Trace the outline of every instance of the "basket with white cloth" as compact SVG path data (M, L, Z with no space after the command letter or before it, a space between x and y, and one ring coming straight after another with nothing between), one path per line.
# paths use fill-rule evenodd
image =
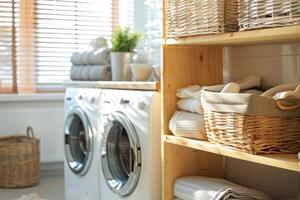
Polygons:
M207 137L210 142L223 145L234 149L254 154L265 154L298 153L300 150L300 114L299 103L297 99L274 100L274 98L262 95L239 93L222 93L203 90L201 99L204 110Z

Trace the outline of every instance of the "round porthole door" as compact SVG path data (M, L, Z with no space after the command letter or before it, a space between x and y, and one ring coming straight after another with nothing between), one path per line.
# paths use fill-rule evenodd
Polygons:
M116 112L110 115L105 123L105 131L104 136L102 142L101 152L102 170L106 181L108 185L112 191L120 196L127 196L131 194L134 190L139 180L140 173L141 169L141 151L139 142L137 134L135 129L133 125L129 120L124 113Z
M76 174L80 175L84 175L87 171L90 165L92 158L92 153L93 141L92 143L93 136L92 131L89 120L83 110L79 107L74 107L68 115L65 122L65 126L64 130L65 134L65 154L67 162L71 170Z

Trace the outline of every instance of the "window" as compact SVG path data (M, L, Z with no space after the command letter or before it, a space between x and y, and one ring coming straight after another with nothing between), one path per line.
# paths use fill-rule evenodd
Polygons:
M69 79L69 71L71 66L70 59L72 52L78 51L87 47L89 42L97 37L102 36L110 39L114 27L118 25L125 25L134 26L134 0L13 0L0 0L0 92L26 92L59 90L62 89L62 82Z
M15 24L14 22L15 18L14 14L15 6L14 2L9 0L0 0L0 91L5 92L14 92L15 88L16 80L15 81L16 64L15 60L16 56L15 51L15 41L14 37L15 29Z

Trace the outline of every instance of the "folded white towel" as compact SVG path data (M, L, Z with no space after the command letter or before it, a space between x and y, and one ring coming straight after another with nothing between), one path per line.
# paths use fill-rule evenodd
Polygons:
M201 87L198 85L193 85L183 88L177 90L176 92L176 96L179 98L197 98L201 96Z
M179 111L175 111L169 123L169 128L171 132L175 135L183 137L194 138L196 139L207 140L205 129L204 117L203 115L195 114L189 112Z
M110 63L110 49L106 48L102 48L95 50L89 53L88 62L88 64L99 65L109 65Z
M106 81L111 80L110 73L110 67L109 67L105 65L95 65L90 67L89 76L89 80L94 81Z
M203 114L203 109L202 107L200 97L199 99L191 98L185 98L187 99L182 99L177 102L177 106L180 110L184 111L188 111L189 112Z
M81 80L81 72L83 68L82 66L72 66L70 72L70 79L73 80Z
M189 200L271 200L271 197L259 191L254 190L243 187L226 180L213 178L196 176L186 177L180 178L175 181L174 188L174 195L180 199Z
M85 66L82 66L81 75L81 80L88 81L89 79L89 75L91 66L87 65L83 65Z
M71 57L71 61L73 65L81 65L81 53L77 52L74 52Z
M91 52L89 51L85 51L81 53L80 58L81 56L80 65L88 65L89 63L89 56Z

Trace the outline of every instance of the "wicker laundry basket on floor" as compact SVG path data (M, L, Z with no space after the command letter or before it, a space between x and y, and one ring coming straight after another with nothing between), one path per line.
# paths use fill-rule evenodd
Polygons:
M40 161L39 156L39 140L35 138L35 136L32 128L28 126L27 131L27 136L16 136L0 138L0 187L5 188L18 188L32 186L38 184L40 179L39 174L39 165Z

